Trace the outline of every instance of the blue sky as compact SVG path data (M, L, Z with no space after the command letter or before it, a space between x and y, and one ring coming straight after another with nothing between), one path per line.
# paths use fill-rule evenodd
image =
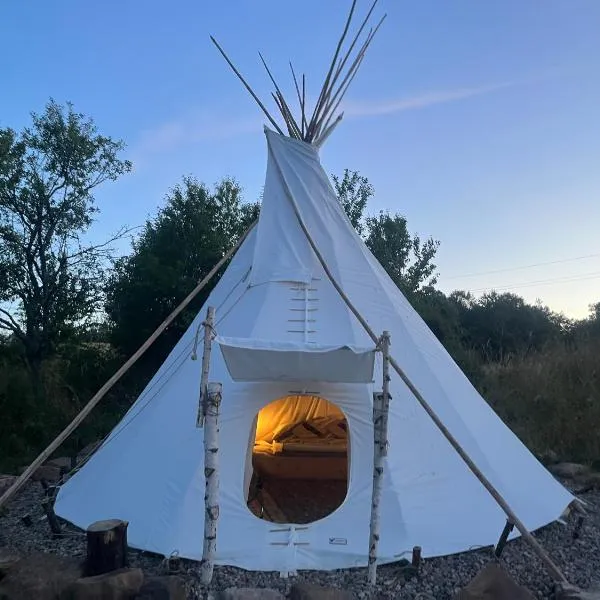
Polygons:
M353 168L370 179L377 193L369 211L388 209L406 215L411 230L441 240L438 262L441 289L510 290L576 317L586 316L589 303L600 300L600 4L596 0L380 0L378 11L389 13L345 101L346 118L322 149L322 160L329 174ZM28 123L30 110L41 111L49 97L74 103L76 109L93 117L103 133L125 140L135 172L97 193L101 214L92 234L100 240L123 225L138 226L160 206L168 189L189 173L211 185L224 176L233 175L244 187L247 200L254 200L260 192L267 163L261 113L208 40L213 33L264 100L272 91L256 52L262 51L279 81L290 85L288 59L307 76L308 87L316 94L344 20L349 0L305 0L301 2L266 0L231 0L217 3L187 0L166 3L153 0L56 1L4 3L0 15L0 125L19 129ZM360 15L367 9L368 0L359 0Z

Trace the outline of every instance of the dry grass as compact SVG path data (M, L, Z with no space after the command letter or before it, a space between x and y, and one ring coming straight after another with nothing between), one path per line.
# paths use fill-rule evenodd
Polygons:
M597 466L600 461L600 340L595 340L566 345L557 344L540 353L509 361L507 365L494 364L483 366L478 386L497 412L530 449L543 459L569 460Z

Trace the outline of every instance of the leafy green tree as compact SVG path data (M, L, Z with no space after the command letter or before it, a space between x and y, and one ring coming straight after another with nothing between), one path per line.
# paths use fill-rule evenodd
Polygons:
M476 299L467 294L456 292L453 296L461 314L460 318L464 336L463 343L477 350L485 361L503 362L517 355L525 355L533 351L539 351L548 343L560 339L564 329L565 318L553 313L546 306L527 304L523 298L511 293L490 292Z
M128 354L132 353L227 252L258 215L258 204L243 203L239 185L232 179L223 179L213 192L193 177L187 177L169 192L165 205L154 218L147 221L142 232L134 241L132 254L118 260L108 283L106 310L112 326L112 339L119 349ZM172 347L202 306L219 277L217 277L199 294L182 315L154 345L151 356L158 361Z
M381 211L377 216L366 216L366 209L369 201L374 194L374 190L368 179L357 172L346 169L342 177L332 175L334 187L339 200L353 225L368 247L400 289L412 300L417 293L421 293L435 285L437 281L435 274L436 267L433 261L440 243L430 238L423 241L416 235L412 235L408 230L406 217Z
M118 158L124 143L99 134L93 121L74 111L71 103L64 107L50 100L42 114L32 114L32 125L19 133L9 128L0 129L0 328L18 340L22 345L30 368L37 374L43 360L52 354L57 344L77 326L85 322L101 308L104 262L109 248L107 244L96 246L85 243L83 237L98 210L94 201L94 190L103 183L116 179L131 169L131 162Z
M435 274L436 266L433 262L439 243L430 238L422 242L418 235L411 235L408 230L406 218L398 214L394 215L382 212L377 217L366 217L366 244L399 288L411 299L419 292L432 287L438 282Z
M365 212L369 199L374 195L374 189L366 177L360 176L358 172L345 169L342 177L332 175L334 186L337 196L353 226L360 235L363 235L365 226L364 221Z

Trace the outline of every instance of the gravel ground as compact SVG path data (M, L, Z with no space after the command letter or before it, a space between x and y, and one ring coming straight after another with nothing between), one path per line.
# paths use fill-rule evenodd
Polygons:
M228 567L216 567L212 589L217 590L232 587L270 587L286 593L294 581L301 581L353 590L357 598L439 600L451 599L459 587L466 585L492 558L491 547L455 556L425 560L417 577L406 582L398 565L383 566L378 569L378 584L376 590L369 592L365 583L366 569L356 569L332 572L302 572L296 578L283 579L276 573L254 573ZM566 527L556 522L535 534L538 539L572 583L584 589L597 586L600 582L600 491L591 491L579 496L589 503L587 515L576 539L572 537L579 517L575 514L570 516ZM23 553L44 551L73 556L85 556L85 535L71 526L65 527L65 535L57 539L51 537L40 506L44 492L38 483L28 483L9 506L7 514L0 516L0 546L8 546ZM539 598L551 598L551 583L543 566L527 545L520 539L507 544L501 559L511 575ZM160 557L133 551L130 557L131 566L140 566L149 574L164 574L166 565ZM188 580L191 598L206 598L207 594L196 580L194 563L182 561L181 570ZM33 523L28 528L20 518L27 514L31 515Z

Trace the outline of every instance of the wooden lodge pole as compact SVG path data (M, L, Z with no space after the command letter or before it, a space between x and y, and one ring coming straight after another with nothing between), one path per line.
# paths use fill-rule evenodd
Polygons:
M502 509L524 538L532 547L553 577L559 582L567 582L566 578L541 545L528 530L524 524L517 516L500 493L481 471L424 398L391 355L389 359L390 364L444 436L473 473ZM326 275L349 309L354 315L376 345L379 341L373 330L352 303L336 280L328 266L322 254L312 238L302 218L294 197L275 155L273 155L274 161L299 224Z
M190 293L180 304L159 326L154 332L140 347L121 367L100 389L88 403L63 431L53 441L30 465L4 493L0 498L0 509L4 506L13 495L19 491L35 472L69 436L81 423L107 393L137 361L172 322L187 306L194 298L210 281L226 262L231 258L248 236L258 221L255 221L245 232L238 241L219 261L208 274Z
M219 413L222 394L222 383L207 383L204 422L204 462L205 484L205 511L203 557L200 569L202 583L206 585L210 584L213 574L217 540L217 526L219 515L219 458L218 454L219 444Z
M380 506L383 482L384 466L384 458L387 453L387 446L388 440L387 431L389 404L389 351L390 339L389 332L384 331L380 343L383 360L383 394L374 394L373 411L374 439L374 464L370 527L369 555L368 560L368 580L371 585L376 585L376 577L378 550L380 534Z
M215 314L215 308L208 306L206 320L203 322L204 332L202 366L199 397L199 404L197 418L197 427L203 427L206 412L207 390L210 362L212 339L212 335L214 330Z

